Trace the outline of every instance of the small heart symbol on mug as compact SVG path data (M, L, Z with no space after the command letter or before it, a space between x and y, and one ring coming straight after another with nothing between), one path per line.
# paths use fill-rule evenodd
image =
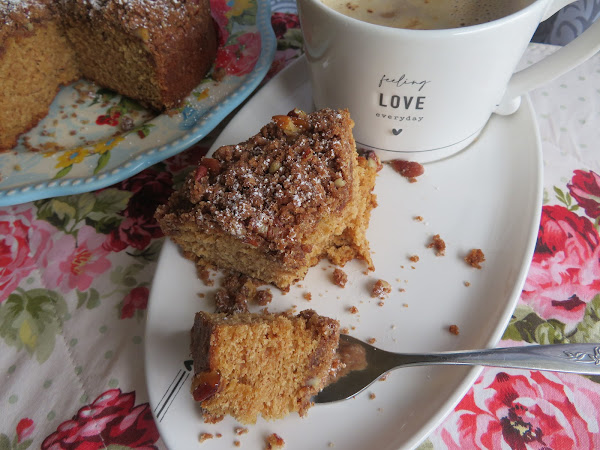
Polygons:
M392 130L393 134L397 136L398 135L404 130L402 129L397 129L393 128Z

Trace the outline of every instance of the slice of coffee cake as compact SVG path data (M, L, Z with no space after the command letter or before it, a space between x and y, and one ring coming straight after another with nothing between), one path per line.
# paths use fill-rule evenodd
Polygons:
M286 290L293 283L304 278L309 268L326 256L333 264L342 265L355 258L364 260L373 269L366 233L371 210L376 204L373 191L377 169L365 159L357 155L352 132L353 123L348 112L325 109L309 114L294 109L287 115L276 116L254 136L241 144L221 147L209 158L204 158L179 191L173 194L167 204L158 207L156 216L164 233L180 245L187 257L196 261L199 266L209 266L236 271Z

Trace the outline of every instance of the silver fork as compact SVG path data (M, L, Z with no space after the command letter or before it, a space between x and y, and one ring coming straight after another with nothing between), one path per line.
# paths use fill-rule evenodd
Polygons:
M338 352L342 361L346 358L343 356L351 354L352 361L348 361L350 366L355 365L355 369L342 374L312 399L316 403L328 403L347 399L353 397L365 389L384 374L394 369L402 367L449 364L454 365L475 365L511 368L565 372L595 375L600 375L600 343L578 344L535 345L520 347L500 348L424 354L396 353L385 351L347 335L341 335Z

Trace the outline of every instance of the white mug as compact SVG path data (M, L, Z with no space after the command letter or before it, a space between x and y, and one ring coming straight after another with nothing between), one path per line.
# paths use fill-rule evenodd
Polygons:
M430 30L400 29L373 24L353 19L326 6L319 0L298 0L298 10L304 38L315 107L348 108L355 123L354 136L358 147L375 150L382 160L406 159L424 163L445 158L467 147L479 134L493 113L510 114L518 109L521 95L545 82L561 75L595 54L600 48L600 20L595 23L575 40L543 60L517 73L513 73L539 23L573 0L532 0L527 6L512 14L486 23L459 28Z

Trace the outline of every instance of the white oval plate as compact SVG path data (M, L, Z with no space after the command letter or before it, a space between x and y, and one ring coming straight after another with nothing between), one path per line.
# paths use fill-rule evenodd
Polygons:
M355 336L362 339L376 338L376 345L389 350L410 352L443 351L494 346L500 339L518 299L534 249L542 204L542 172L540 142L530 102L526 100L517 114L507 117L494 116L476 142L455 157L426 165L425 174L412 184L386 166L379 174L376 187L379 205L373 212L368 232L376 271L365 276L363 264L354 261L344 268L350 280L343 290L331 282L332 266L325 262L310 270L308 276L283 297L276 288L269 309L279 312L295 305L298 311L311 308L324 315L336 318ZM344 449L395 449L415 446L440 423L464 395L481 370L477 368L432 366L397 370L352 400L313 407L304 419L294 415L273 423L260 420L243 436L234 435L235 420L228 418L215 425L204 424L190 393L189 333L196 310L214 311L210 293L215 290L197 279L194 265L182 257L172 241L166 241L161 255L150 296L146 336L146 374L151 404L163 439L171 449L196 448L200 432L223 435L203 443L202 448L230 449L234 440L240 440L242 448L263 448L265 435L275 432L285 439L287 449L339 448ZM228 125L213 147L240 142L258 131L274 114L284 114L295 107L311 110L311 93L304 59L300 59L259 91ZM370 286L380 277L393 285L392 294L379 307L379 300L370 298ZM486 258L481 271L468 266L462 259L471 248L482 248ZM426 247L434 234L440 234L447 244L446 256L437 256ZM461 328L458 337L447 330L453 323ZM303 298L306 291L312 294L311 302ZM358 315L348 311L351 306L358 307ZM413 255L419 255L418 263L408 260Z
M227 6L219 5L218 13L225 16L220 25L229 34L224 46L235 48L244 55L247 37L251 36L260 52L253 68L239 68L238 72L226 75L218 82L208 76L184 101L176 111L156 116L127 99L105 90L85 80L81 80L61 89L50 108L49 114L33 129L21 137L17 146L8 152L0 153L0 206L4 206L51 197L92 191L118 182L133 175L150 166L184 150L204 137L212 130L256 88L269 69L276 49L276 41L270 23L271 13L270 0L249 0L229 14L226 9L233 10L233 1ZM116 109L133 120L133 129L120 132L115 120L112 125L105 120Z

